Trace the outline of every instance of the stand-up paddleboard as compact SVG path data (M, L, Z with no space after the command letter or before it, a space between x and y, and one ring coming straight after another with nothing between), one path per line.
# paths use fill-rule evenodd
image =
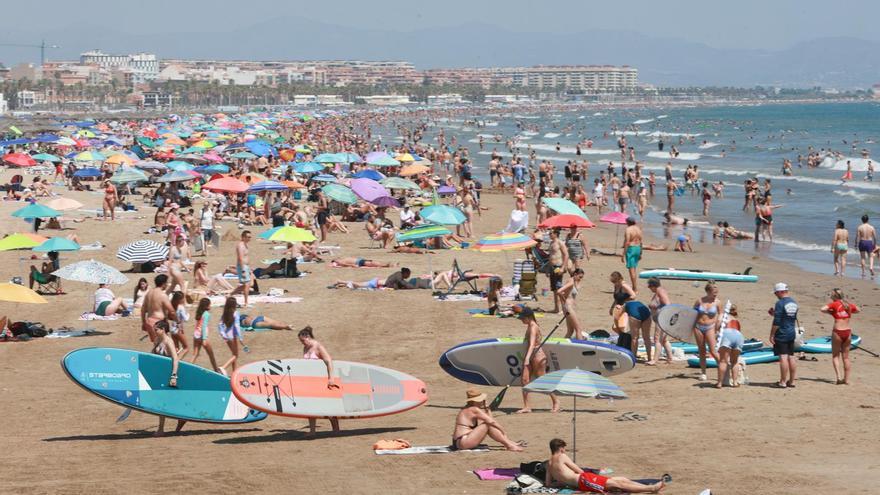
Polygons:
M796 348L795 350L810 353L832 353L832 340L831 336L825 336L806 340L803 345ZM860 344L862 340L860 336L854 334L851 338L851 349L853 349Z
M684 354L694 354L698 353L697 345L693 343L679 342L673 342L670 344L673 349L681 349ZM743 346L742 353L746 353L758 350L765 346L763 340L753 339L749 339L744 342ZM645 348L642 346L639 347L639 352L645 352Z
M521 338L494 338L463 343L452 348L441 355L439 363L442 369L457 379L478 385L503 386L509 385L512 379L521 375L525 351L525 346ZM542 348L548 359L548 371L577 368L607 376L618 375L634 368L636 360L629 350L609 344L599 342L560 338L549 338Z
M758 281L758 276L749 274L729 273L704 271L691 269L682 269L669 268L665 269L651 269L640 271L639 278L643 279L654 278L672 280L699 281L734 282L749 282L753 283Z
M659 328L670 336L678 340L696 345L693 329L698 317L698 312L694 309L690 307L678 304L670 304L661 308L657 316L657 324Z
M749 365L765 363L770 363L779 361L779 357L774 355L772 348L763 348L759 350L746 353L740 354L739 359L744 361L746 365ZM700 368L699 360L699 356L690 356L687 361L689 367L696 368ZM714 368L718 366L715 360L707 355L706 364L708 368Z
M339 388L328 388L327 368L323 360L305 359L277 359L250 363L237 369L231 378L233 392L240 401L249 406L274 415L305 418L319 418L332 417L344 419L368 418L400 413L414 408L426 402L428 397L425 382L401 372L373 365L333 360L333 372L334 382Z
M229 378L204 368L181 361L178 370L177 388L167 386L173 362L168 357L129 350L110 348L84 348L68 353L61 361L62 368L72 380L86 390L100 397L125 407L152 414L183 420L213 423L247 423L265 419L267 414L252 409L238 401L231 392Z

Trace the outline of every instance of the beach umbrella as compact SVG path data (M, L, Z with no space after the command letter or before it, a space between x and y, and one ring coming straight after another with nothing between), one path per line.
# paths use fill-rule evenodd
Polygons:
M273 191L285 191L289 189L287 186L279 182L274 181L270 180L265 180L256 183L250 186L247 191L250 192Z
M389 191L375 180L363 178L359 178L351 180L351 189L357 196L366 201L372 201L377 198L386 196L390 196Z
M303 189L307 187L305 185L293 180L286 180L280 182L290 189Z
M350 204L356 203L358 199L355 193L349 188L340 184L331 183L323 186L321 189L330 199L343 203Z
M137 138L137 142L146 147L150 148L155 147L156 143L150 138L146 136L140 136L138 137Z
M494 252L514 250L523 250L534 246L538 243L532 238L523 234L517 233L498 233L482 237L472 248L477 251L484 252Z
M10 153L3 156L3 161L8 164L21 167L30 166L36 165L36 161L30 156L26 154L22 153Z
M399 166L400 162L392 157L387 153L383 152L370 152L365 158L365 162L369 165L384 167L393 166Z
M388 177L378 182L388 189L394 189L409 190L420 191L421 189L419 185L414 182L410 180L399 177Z
M371 169L364 169L352 175L353 178L357 178L370 179L381 183L381 181L385 179L385 176L381 173L375 170Z
M58 252L65 251L77 251L81 249L79 244L66 238L60 237L52 237L41 244L33 248L33 251L38 252L50 252L54 251Z
M466 218L463 212L457 208L445 205L433 205L421 209L420 214L421 218L431 223L443 225L458 225L464 222Z
M337 182L337 178L335 176L328 174L319 174L312 178L313 181L320 182L326 182L333 183Z
M203 139L193 144L192 146L196 148L209 149L213 148L217 146L217 143L214 142L209 140L205 140Z
M318 163L332 164L333 163L341 163L340 157L336 154L330 153L322 153L315 157L314 161Z
M154 261L161 261L166 259L169 251L168 247L150 240L138 240L120 247L117 252L117 258L127 262L136 263L144 263Z
M76 155L74 158L75 161L84 162L93 162L95 161L102 162L107 159L104 155L95 151L85 151Z
M577 205L570 201L563 198L543 198L542 201L549 209L555 211L560 214L567 214L580 216L585 219L588 219L586 215Z
M223 178L214 179L202 186L202 189L225 192L240 193L247 191L249 185L238 179L231 177L221 177Z
M186 171L172 171L156 179L155 178L155 182L163 183L184 182L194 180L196 177L188 172Z
M182 161L177 160L166 163L167 169L174 171L187 171L192 170L195 168L192 164Z
M236 159L256 159L257 155L254 154L247 151L242 151L234 153L229 157Z
M85 178L94 178L101 177L104 173L99 169L91 167L87 167L76 171L73 175L74 177Z
M625 225L628 217L625 213L619 212L610 212L600 217L600 222L614 224L616 225L614 250L616 250L618 242L620 225Z
M83 204L75 200L68 198L61 197L57 197L47 202L45 205L55 210L62 211L73 210L78 209L83 207Z
M129 167L122 167L117 170L109 180L115 184L121 184L135 182L147 181L148 177L138 169Z
M393 207L398 208L402 205L396 198L389 196L382 196L369 201L374 205L382 207Z
M145 170L167 170L167 166L163 163L151 160L143 160L135 163L135 167Z
M125 154L121 153L117 153L107 158L105 162L110 164L117 165L133 165L137 160Z
M278 154L274 147L264 141L260 140L254 140L244 143L246 148L252 153L259 156L274 156Z
M412 228L397 234L395 239L399 242L409 242L443 236L451 234L453 232L441 225L431 224L427 224Z
M316 240L316 237L308 230L292 226L283 226L277 228L271 229L259 235L259 237L270 241L279 242L311 242Z
M312 149L309 145L301 144L296 146L292 149L296 152L305 154L308 153L312 153Z
M624 399L628 397L623 390L607 378L595 373L574 368L559 370L548 373L534 380L523 387L524 391L573 397L573 415L572 419L573 431L573 460L576 460L576 400L579 396L583 398L616 399Z
M412 162L416 161L415 157L409 153L402 153L400 154L399 154L394 157L397 161L402 162Z
M295 162L293 166L295 172L302 174L306 174L311 173L318 172L324 169L324 166L318 163L312 162Z
M573 227L582 228L593 228L596 226L591 221L578 215L566 214L561 214L550 217L539 225L540 228L569 228Z
M85 260L67 265L51 274L65 280L94 284L108 284L121 285L127 283L129 279L117 269L103 263L93 260Z
M419 164L412 164L404 166L400 169L399 175L404 176L410 176L419 175L427 172L430 170L429 167Z
M44 304L48 302L41 295L30 289L21 285L12 283L0 283L0 301L19 303Z
M14 250L19 249L31 249L41 244L47 238L43 238L43 240L35 239L26 234L18 233L14 233L0 240L0 251Z
M61 216L60 212L47 206L36 203L32 203L27 206L17 210L11 214L13 217L29 219L36 218L44 218Z
M33 159L39 161L44 162L48 161L49 162L56 163L62 161L61 158L51 154L45 153L40 153L32 156Z
M443 185L445 186L440 186L436 191L438 195L451 195L456 193L456 188L452 186Z
M336 155L341 159L340 163L360 163L364 161L362 157L355 153L349 152L343 152Z
M206 174L210 175L217 174L224 174L229 172L230 170L229 166L221 164L214 164L212 165L200 166L195 168L194 170L202 174Z

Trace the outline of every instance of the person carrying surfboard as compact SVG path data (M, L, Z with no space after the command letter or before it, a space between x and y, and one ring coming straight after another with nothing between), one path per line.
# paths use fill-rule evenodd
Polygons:
M525 355L522 364L521 380L524 387L534 379L546 374L548 358L539 344L543 341L541 329L536 320L534 312L531 308L523 306L516 316L527 326L523 342L526 346ZM516 413L531 413L531 408L528 401L528 393L523 387L523 407ZM551 412L559 412L559 405L557 397L551 394L552 407Z
M313 330L311 326L306 326L298 333L298 337L303 346L303 359L323 360L327 368L327 374L328 380L327 387L328 391L341 388L334 380L333 375L333 364L332 357L323 345L314 338ZM309 424L309 432L306 436L314 436L316 432L316 418L308 418ZM338 418L329 417L333 433L340 431Z

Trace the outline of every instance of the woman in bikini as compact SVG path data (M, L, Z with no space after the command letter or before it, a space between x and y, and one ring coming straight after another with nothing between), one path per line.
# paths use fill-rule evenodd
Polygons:
M333 364L332 357L322 344L314 338L313 331L310 326L307 326L298 333L298 337L303 346L303 359L316 360L322 360L325 364L327 368L327 375L328 379L327 386L327 390L336 390L340 389L333 376ZM313 436L316 431L316 418L309 418L309 432L307 436ZM329 417L333 432L339 432L339 427L338 418Z
M149 290L149 286L146 278L141 277L139 280L134 290L133 295L133 304L134 308L141 308L143 304L143 300L145 295Z
M846 262L846 257L848 249L848 232L842 219L837 221L831 248L834 258L834 276L845 276Z
M186 245L186 240L182 234L176 238L174 245L170 248L166 265L170 281L167 289L167 293L171 293L175 288L179 286L180 291L186 293L187 283L184 279L183 274L185 268L183 263L184 259L188 259L188 249Z
M362 258L350 257L342 257L331 260L330 263L332 267L350 267L348 268L357 267L380 268L387 268L393 265L390 263L377 262L372 260Z
M103 212L103 218L105 221L109 217L111 221L115 220L115 208L118 202L118 193L116 187L109 181L104 181L103 185L104 187L104 195L102 208Z
M566 315L566 322L567 330L564 338L571 338L585 340L586 338L576 313L575 302L578 292L578 288L584 276L584 272L581 268L576 268L571 277L557 292L559 298L563 301L562 308L564 315Z
M693 331L698 349L701 372L700 381L706 381L706 359L707 349L712 358L718 363L719 357L716 351L716 338L720 323L718 291L717 285L710 281L705 286L706 295L697 300L692 307L698 314Z
M832 362L836 378L836 384L850 385L851 364L849 355L852 332L850 321L852 315L859 312L859 308L855 305L846 301L842 289L833 289L830 302L821 308L821 312L829 314L834 318L832 337ZM843 378L841 378L841 366L843 370Z
M623 276L620 272L616 271L610 275L609 280L613 285L613 302L608 313L614 318L616 330L619 334L623 329L619 323L623 315L627 315L629 332L631 336L631 350L634 356L638 356L638 342L640 332L644 343L652 343L651 334L652 316L649 308L640 301L635 300L635 292L630 285L624 282ZM653 362L653 347L646 345L647 363Z
M224 278L222 274L217 274L213 276L208 276L207 261L197 261L193 269L194 291L203 291L209 295L216 294L221 294L225 295L230 293L236 288Z
M650 278L647 283L648 288L653 294L649 306L654 321L656 324L659 312L663 307L671 303L668 293L665 288L661 286L660 280L656 278ZM666 364L672 364L672 350L668 335L664 332L659 330L659 325L657 330L654 334L654 349L653 360L644 363L648 365L654 365L659 361L661 354L661 349L665 350L666 354Z
M475 448L488 436L502 444L508 451L520 452L524 450L524 442L514 442L509 439L501 425L494 419L486 404L486 395L471 387L467 392L467 401L456 417L451 446L451 450L466 450Z
M535 318L534 312L531 308L523 307L518 314L518 318L527 326L523 342L526 348L522 366L521 378L523 387L534 379L544 375L547 369L547 355L539 346L543 341L542 332ZM528 392L523 388L523 407L516 413L531 413L531 408L528 401ZM551 412L558 412L560 407L556 395L550 395L552 406Z

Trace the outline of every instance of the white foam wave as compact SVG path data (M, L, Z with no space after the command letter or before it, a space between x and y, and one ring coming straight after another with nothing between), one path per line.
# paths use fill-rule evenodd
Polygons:
M604 116L607 114L600 112L596 112L592 115L595 116Z
M659 120L661 119L664 119L668 117L668 115L667 115L663 114L665 115L660 115L655 118Z
M538 132L532 131L524 131L520 134L522 134L526 136L535 136L539 134Z
M721 143L713 142L707 142L698 146L699 149L710 149L721 145Z
M845 191L837 190L833 190L834 194L841 196L854 198L859 201L866 200L872 197L872 195L867 193L859 193L855 191L851 190L843 190Z
M562 134L558 133L547 133L542 137L549 139L556 138L560 136Z
M584 155L603 155L608 154L615 155L613 154L619 155L619 150L613 149L605 149L581 147L581 153ZM555 145L545 144L531 144L531 147L536 150L556 152L556 149ZM575 154L577 150L576 147L568 146L560 146L559 153Z
M647 131L631 131L627 130L625 131L614 131L610 133L611 135L618 136L640 136L649 135Z
M867 172L868 162L871 161L876 171L878 164L876 160L869 158L857 158L847 157L836 161L833 157L827 156L820 163L820 167L835 170L845 171L847 168L847 161L849 161L854 172Z
M669 137L684 137L686 138L702 136L702 133L680 133L661 131L654 131L646 135L656 137L666 136Z
M651 158L655 158L671 160L697 160L701 158L701 154L697 153L679 153L678 156L673 157L669 152L661 151L652 151L648 152L647 156Z
M650 118L648 119L642 119L634 121L633 124L638 125L642 124L646 124L654 121L656 119Z

